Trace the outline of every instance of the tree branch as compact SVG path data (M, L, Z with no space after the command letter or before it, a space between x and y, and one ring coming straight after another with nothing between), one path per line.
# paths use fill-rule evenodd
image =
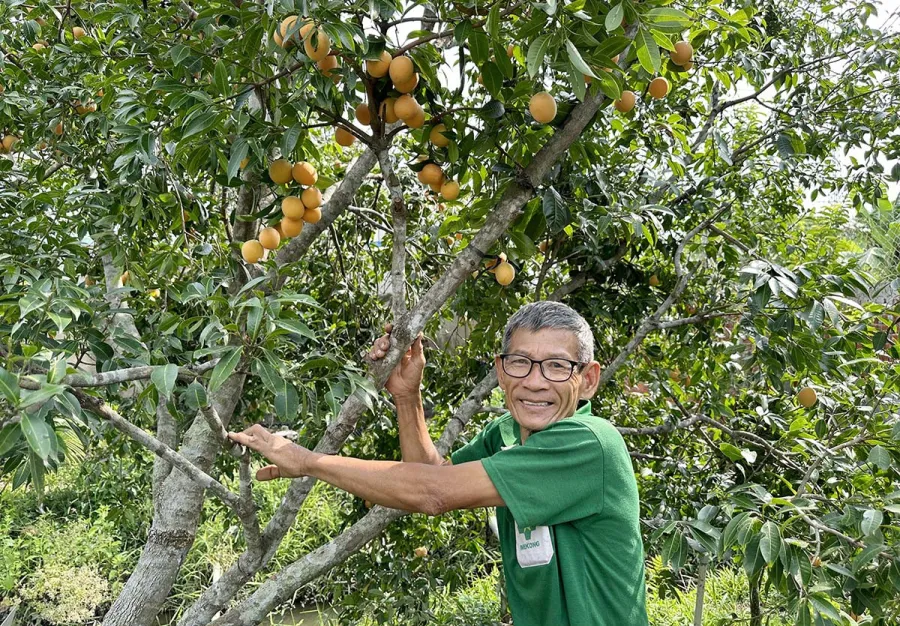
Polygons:
M387 149L378 151L378 157L383 173L383 177L391 196L392 224L393 228L391 280L392 278L392 291L391 304L393 321L396 322L407 311L406 304L406 261L407 213L403 195L403 189L399 179L394 170L390 155Z

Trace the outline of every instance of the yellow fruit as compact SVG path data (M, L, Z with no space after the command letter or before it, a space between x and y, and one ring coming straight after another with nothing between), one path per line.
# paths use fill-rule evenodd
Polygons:
M320 207L322 203L322 194L320 190L314 187L309 187L302 192L301 201L306 209L314 209Z
M445 181L440 188L440 193L445 200L452 201L457 199L460 189L459 183L455 181Z
M376 78L384 77L388 72L391 64L392 56L386 50L381 53L379 60L366 60L366 71L372 76Z
M433 183L429 184L429 186L432 191L436 193L440 193L442 185L442 183Z
M303 220L291 219L286 217L280 222L281 230L286 237L297 237L302 231L304 223Z
M416 557L422 558L428 555L428 551L427 547L423 546L422 546L420 547L415 548L414 553Z
M655 274L654 274L650 276L649 281L650 286L656 287L660 285L660 281L657 275Z
M417 101L411 96L407 94L397 98L393 105L393 109L396 116L400 119L407 121L415 116L421 108Z
M43 42L37 42L32 45L32 48L36 51L40 51L46 48L47 44Z
M303 219L304 222L314 224L320 221L322 216L322 212L321 208L316 208L312 209L307 209L304 214Z
M395 105L396 99L392 98L387 98L382 104L379 111L383 122L390 124L397 122L399 118L395 110Z
M300 198L293 196L288 196L283 199L282 204L282 211L285 217L296 220L302 219L305 210L305 206Z
M286 49L295 45L298 39L298 33L294 32L290 38L286 39L288 32L294 25L298 18L295 14L284 19L273 34L273 39L277 45Z
M432 144L440 148L445 147L450 144L450 139L441 133L447 129L445 125L443 123L433 126L429 135L429 139Z
M308 34L304 40L304 50L306 54L312 61L317 62L322 61L329 53L331 49L331 43L329 38L323 29L319 28Z
M649 92L652 97L656 99L660 99L666 96L670 89L670 83L665 77L657 77L651 81L649 88Z
M394 87L398 91L403 94L407 94L413 91L416 87L418 85L419 77L418 73L414 73L410 80L402 83L395 83Z
M126 270L121 276L120 279L122 285L125 286L130 279L130 272Z
M239 165L240 169L242 169L242 170L246 168L250 161L250 157L244 157L246 158L242 159Z
M541 253L546 253L549 247L549 242L546 240L544 240L539 243L538 248L539 249Z
M298 183L305 186L311 186L316 184L318 177L316 169L309 162L301 161L294 164L292 170L293 179Z
M269 173L271 180L277 184L288 184L292 179L292 166L286 159L279 159L272 162L269 167Z
M400 56L390 60L389 72L390 78L394 85L407 83L412 80L415 73L414 65L411 59L405 56Z
M529 110L536 121L543 124L549 123L555 118L557 111L557 107L555 99L548 92L539 92L531 97L529 104Z
M515 276L515 270L513 266L506 261L499 263L494 271L495 278L498 283L503 286L509 285L513 280Z
M443 179L443 173L440 167L437 164L429 163L424 166L420 172L420 178L423 183L431 185L441 183Z
M244 260L248 263L257 263L262 257L264 253L263 247L259 241L254 239L255 240L249 240L243 243L241 249L241 253Z
M280 235L277 229L271 227L267 227L262 230L259 235L258 240L262 247L266 249L272 250L277 248L280 242Z
M814 389L810 387L804 387L797 395L797 400L800 405L806 408L810 408L816 404L817 400L817 395Z
M282 239L286 239L286 237L282 229L281 224L280 222L274 226L275 229L278 233L280 238Z
M356 138L352 133L341 127L336 127L335 132L335 140L338 144L342 146L347 147L353 144Z
M692 60L693 52L693 46L687 41L680 41L674 45L674 51L670 51L670 58L675 64L683 66Z
M455 239L452 237L450 237L449 236L444 238L445 243L449 246L453 246L454 242L455 244Z
M423 127L425 122L425 115L424 110L420 107L415 115L411 118L406 121L408 128L418 129Z
M86 34L85 30L80 27L76 26L72 28L72 32L74 39L78 40L84 37Z
M365 126L369 126L371 123L371 115L367 103L360 103L355 110L355 117L359 123Z
M635 107L636 97L633 91L623 91L619 99L614 102L614 106L617 111L624 113L631 111Z
M83 116L89 113L96 111L96 104L92 100L84 104L79 100L75 100L73 104L78 114Z
M316 64L317 66L324 75L331 78L336 82L340 79L340 75L332 71L339 67L338 57L334 55L328 55Z
M506 51L507 57L512 58L514 54L514 44L508 44Z
M692 69L692 68L694 64L690 61L683 64L682 67L684 71L688 71Z
M0 142L0 150L3 153L9 153L13 152L14 145L19 141L19 137L12 135L5 135Z

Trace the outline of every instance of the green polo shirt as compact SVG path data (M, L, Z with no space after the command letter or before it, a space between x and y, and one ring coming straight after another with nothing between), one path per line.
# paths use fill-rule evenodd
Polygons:
M648 626L645 597L644 555L639 523L639 497L630 457L620 433L607 421L591 415L590 403L586 402L571 416L530 435L522 446L518 425L508 413L493 421L468 444L451 455L454 465L480 460L507 507L497 507L497 518L509 604L515 626Z

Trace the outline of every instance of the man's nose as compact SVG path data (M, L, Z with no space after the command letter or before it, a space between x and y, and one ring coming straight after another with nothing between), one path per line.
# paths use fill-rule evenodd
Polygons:
M534 363L531 370L528 375L523 381L523 384L531 388L546 388L549 382L543 375L541 371L540 364Z

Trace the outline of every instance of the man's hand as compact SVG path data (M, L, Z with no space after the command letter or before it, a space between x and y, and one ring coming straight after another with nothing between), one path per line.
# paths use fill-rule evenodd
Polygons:
M422 334L420 333L395 368L386 382L385 387L396 400L411 397L419 396L426 361L424 356L422 344ZM390 333L392 329L392 324L385 324L385 330L386 334L376 340L368 356L373 361L377 361L385 356L390 347Z
M273 434L257 423L240 433L229 432L228 437L233 441L258 452L273 464L262 468L257 471L256 478L260 481L265 481L277 478L293 478L305 475L304 468L311 452L307 449L295 444L286 438Z

